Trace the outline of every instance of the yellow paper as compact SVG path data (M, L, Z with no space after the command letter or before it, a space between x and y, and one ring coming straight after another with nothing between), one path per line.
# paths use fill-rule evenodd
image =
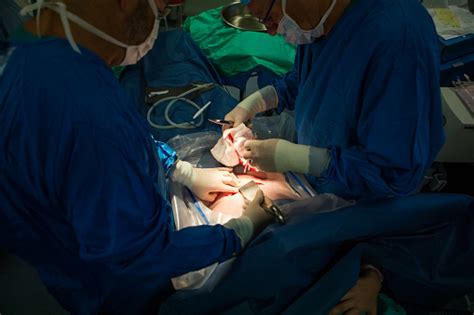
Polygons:
M448 8L438 8L434 9L436 16L437 20L441 23L447 26L449 26L454 28L458 28L462 27L460 21L452 11Z

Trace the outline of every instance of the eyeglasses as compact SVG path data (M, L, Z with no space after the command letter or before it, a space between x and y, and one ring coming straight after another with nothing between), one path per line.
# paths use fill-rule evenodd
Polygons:
M275 4L276 0L272 0L271 6L269 8L264 18L263 19L259 19L259 22L262 24L266 24L266 22L267 22L271 12L272 12L273 8Z

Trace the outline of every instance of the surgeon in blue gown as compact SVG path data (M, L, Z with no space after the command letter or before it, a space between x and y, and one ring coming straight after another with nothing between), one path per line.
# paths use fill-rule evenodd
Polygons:
M266 24L270 34L281 34L289 41L298 45L294 69L281 80L256 92L243 101L225 117L236 125L253 118L258 113L272 109L283 110L294 110L297 134L297 144L280 139L271 139L263 141L248 141L246 157L258 168L268 171L294 171L306 174L310 182L319 193L334 193L344 198L357 199L391 196L401 196L413 193L420 187L423 177L444 143L439 83L439 57L438 38L431 18L418 0L324 0L316 1L294 0L246 0L251 11Z
M246 208L245 215L224 225L197 227L174 231L167 180L172 180L185 185L203 200L212 201L219 192L236 192L236 178L226 169L197 169L178 159L172 149L153 139L147 125L115 78L109 66L135 64L152 46L158 34L160 10L165 6L162 0L66 0L62 2L37 1L22 12L39 12L38 19L26 22L13 36L9 42L0 42L0 248L6 248L34 266L51 294L72 314L147 314L155 312L162 297L170 293L170 278L228 259L241 250L256 232L268 223L269 219L260 206L264 198L261 194Z

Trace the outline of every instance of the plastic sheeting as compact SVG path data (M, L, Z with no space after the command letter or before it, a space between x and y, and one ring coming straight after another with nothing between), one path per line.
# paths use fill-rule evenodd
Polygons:
M172 202L174 219L177 230L192 226L224 224L237 216L220 211L212 210L203 203L195 198L188 189L174 183L172 188L173 196ZM323 212L334 211L340 208L350 206L352 203L330 194L324 194L311 198L305 195L306 199L302 202L300 207L290 207L292 201L286 199L274 203L282 205L282 211L286 218L306 214L310 212ZM178 290L187 290L212 287L214 283L223 278L227 272L228 268L232 263L233 258L222 267L217 263L196 271L190 272L172 279L173 287ZM208 282L212 277L212 281L209 285ZM306 189L311 189L307 186Z
M474 290L474 199L468 196L444 194L423 194L414 196L362 202L354 206L336 211L304 214L290 218L285 226L270 226L236 259L229 274L220 282L213 286L190 292L177 292L162 305L160 314L305 314L309 312L316 314L326 314L356 282L362 260L370 263L381 269L385 277L383 290L398 302L419 309L411 314L425 314L420 310L429 306L441 306L453 298ZM304 209L308 205L303 203L299 209ZM291 206L298 210L298 202Z
M192 226L224 224L233 218L240 216L243 202L239 203L239 195L223 197L228 200L221 199L212 205L206 204L196 198L190 190L173 182L172 189L172 204L175 226L177 230ZM176 136L167 143L174 148L179 158L201 167L215 167L220 165L212 156L210 150L221 137L220 133L208 132L203 132L182 136ZM256 180L268 184L261 189L267 193L273 190L283 190L287 189L286 194L267 195L280 205L287 204L293 200L314 197L315 193L303 177L292 173L287 175L282 175L276 180L278 174L269 174L269 180ZM221 270L225 270L229 267L222 267L216 263L208 267L173 278L172 282L175 289L180 290L197 289L210 286L207 283L212 276L215 283L226 273ZM312 199L311 206L306 207L306 212L328 210L350 205L350 203L332 195L322 195ZM268 128L275 120L262 118L257 123L263 131ZM226 209L226 211L217 211L212 209L220 203L229 204L240 209ZM292 216L293 214L285 209L285 216ZM286 198L279 200L274 199L279 195ZM272 183L272 177L276 182Z

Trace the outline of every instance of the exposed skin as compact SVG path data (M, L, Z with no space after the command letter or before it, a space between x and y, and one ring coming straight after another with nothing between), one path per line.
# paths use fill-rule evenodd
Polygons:
M126 44L132 45L136 45L144 42L151 32L153 27L154 20L154 16L150 6L147 0L62 0L66 4L68 10L102 31L120 41ZM113 66L119 65L125 56L126 49L116 46L85 30L74 23L70 22L71 31L76 42L80 45L85 47L99 55L108 65ZM36 18L26 22L24 26L28 31L34 34L40 34L43 36L66 38L60 18L58 14L48 9L42 9L40 17L40 30L37 29ZM165 0L155 0L159 11L163 11L166 5Z
M345 295L341 300L339 304L334 307L328 315L358 315L362 313L367 313L367 315L377 315L377 301L378 295L381 289L381 280L376 272L370 270L363 273L359 278L355 286L349 291Z
M287 6L286 10L288 15L304 30L311 30L316 27L326 11L330 6L333 0L320 0L316 1L300 0L287 0ZM277 33L278 25L283 17L282 0L276 0L272 10L265 24L270 35L274 35ZM326 33L330 32L344 12L352 0L338 0L333 10L324 25L325 31ZM271 6L272 0L253 0L248 6L253 15L262 20L263 20L266 14Z

